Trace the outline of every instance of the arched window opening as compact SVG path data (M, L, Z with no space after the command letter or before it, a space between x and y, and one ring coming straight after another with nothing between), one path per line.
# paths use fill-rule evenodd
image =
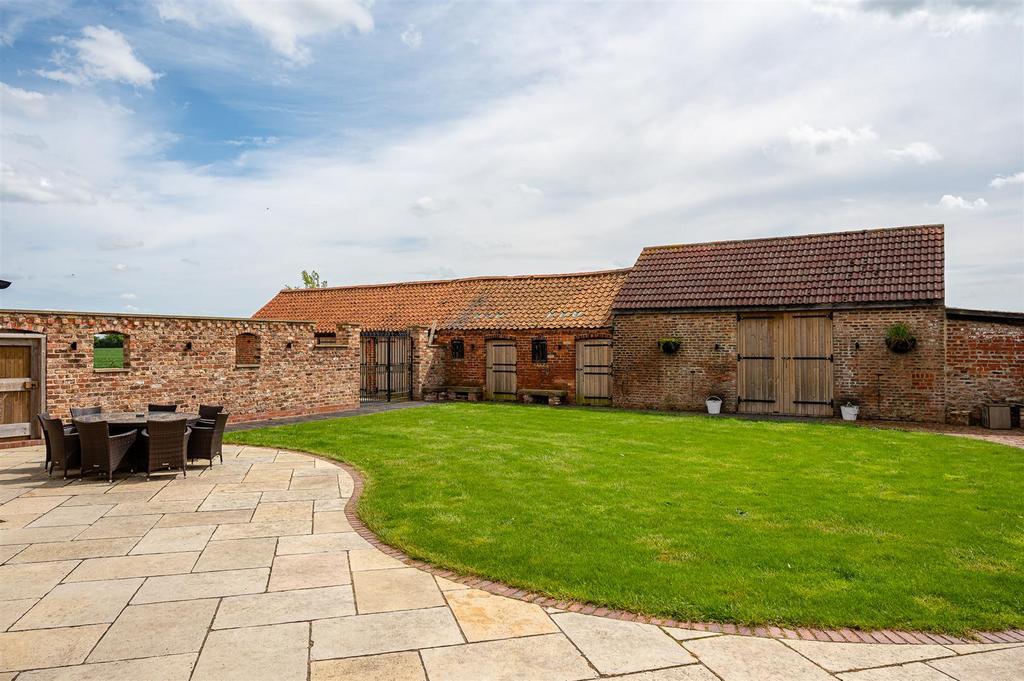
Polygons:
M235 365L241 367L254 367L260 365L260 336L250 333L242 333L236 336L235 343Z

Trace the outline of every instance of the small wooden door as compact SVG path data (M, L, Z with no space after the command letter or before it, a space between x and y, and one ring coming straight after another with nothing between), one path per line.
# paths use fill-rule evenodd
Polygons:
M738 390L738 410L742 413L775 413L814 416L830 416L834 414L833 393L832 321L828 313L807 312L744 316L739 319L737 328Z
M503 400L515 400L517 387L516 374L516 347L513 340L492 340L486 342L486 384L485 395L486 399Z
M33 353L31 345L0 345L0 438L28 436L32 433L33 405L33 392L39 386L34 376L32 357Z
M612 392L612 341L608 339L587 339L578 341L576 345L576 403L583 404L605 405L611 404Z

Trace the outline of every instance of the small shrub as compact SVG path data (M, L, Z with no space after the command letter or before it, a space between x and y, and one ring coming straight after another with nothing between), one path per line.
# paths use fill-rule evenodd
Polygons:
M908 325L902 322L898 322L887 327L885 335L885 342L887 347L892 351L898 353L905 353L909 352L915 348L917 343L916 337Z
M681 340L677 338L663 338L658 340L658 344L662 352L666 354L673 354L678 351L681 346Z

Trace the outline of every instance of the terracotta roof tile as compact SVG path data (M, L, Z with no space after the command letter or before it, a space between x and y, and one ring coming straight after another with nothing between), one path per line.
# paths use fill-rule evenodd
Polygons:
M629 270L614 270L589 273L470 278L441 281L413 282L318 289L284 289L253 316L259 318L315 320L319 330L332 331L338 323L354 323L366 330L400 330L414 325L447 329L597 328L609 325L611 305Z
M644 248L613 303L615 309L707 308L943 300L944 294L943 225L932 225L786 237Z

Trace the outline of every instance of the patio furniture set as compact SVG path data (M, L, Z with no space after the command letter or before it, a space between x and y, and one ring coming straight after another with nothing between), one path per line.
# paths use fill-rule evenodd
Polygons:
M229 415L216 405L200 405L198 414L177 413L177 405L149 404L146 412L103 412L101 407L71 408L71 425L66 424L59 418L43 413L38 416L44 434L47 472L51 475L55 467L62 469L65 479L69 469L79 467L79 478L90 472L106 473L111 483L115 471L127 465L131 473L145 469L147 480L154 471L180 469L183 475L187 475L186 460L207 459L212 467L214 457L220 457L223 464L222 438Z

